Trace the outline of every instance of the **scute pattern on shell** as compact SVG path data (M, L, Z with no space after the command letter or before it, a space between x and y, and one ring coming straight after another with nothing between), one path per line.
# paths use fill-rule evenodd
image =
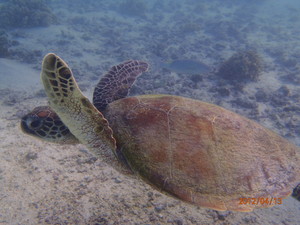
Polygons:
M147 181L158 188L183 200L201 206L219 210L251 211L255 208L270 206L266 205L239 205L239 198L278 197L287 197L299 181L299 149L291 143L269 130L252 121L218 106L195 100L181 97L161 95L147 95L122 99L111 103L104 113L114 131L114 135L117 141L118 148L126 158L131 168L139 174Z

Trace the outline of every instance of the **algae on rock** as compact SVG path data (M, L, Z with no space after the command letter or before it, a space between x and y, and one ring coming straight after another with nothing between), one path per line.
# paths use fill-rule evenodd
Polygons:
M230 80L233 82L238 82L257 81L259 77L261 74L263 67L262 58L254 51L241 51L243 52L238 52L234 54L226 61L221 65L217 74L221 77L225 79Z

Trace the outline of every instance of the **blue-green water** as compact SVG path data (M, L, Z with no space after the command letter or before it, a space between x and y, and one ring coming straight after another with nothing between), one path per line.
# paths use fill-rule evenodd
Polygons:
M84 93L89 96L100 77L112 66L129 59L137 59L147 61L150 65L150 71L138 78L129 95L148 94L168 94L184 96L216 104L236 112L258 122L286 138L296 145L300 145L300 99L299 95L300 75L300 2L295 0L166 0L114 0L52 0L46 1L30 0L24 1L0 0L0 87L3 122L0 126L0 136L3 140L0 150L0 159L5 161L6 151L15 153L19 160L10 157L11 167L22 163L21 145L31 149L26 138L17 127L21 114L35 106L47 103L39 77L42 58L49 52L54 52L63 58L70 66ZM79 224L83 224L94 215L102 218L99 223L108 224L196 224L206 223L251 224L297 224L300 220L298 213L300 205L289 199L285 205L244 214L234 213L220 215L215 212L175 203L164 202L159 206L160 197L147 193L150 202L138 203L124 198L123 203L103 209L90 207L90 212L84 214L86 220L78 218ZM0 180L3 190L8 187L8 180L13 180L13 176L8 176L9 166L0 166ZM40 223L46 223L46 209L38 198L34 212L40 212L41 219ZM238 58L233 64L225 64L234 54L239 56L254 51L258 58ZM24 197L20 199L23 209L13 204L10 207L21 215L29 204ZM0 221L8 221L8 212L0 208ZM132 219L112 219L119 211L123 216L127 213ZM11 196L6 192L0 192L0 206L4 205L5 196ZM46 169L46 164L37 169L42 174L55 168ZM16 168L16 174L23 174L24 165ZM59 222L57 218L51 216L49 223ZM16 218L11 224L23 224ZM75 196L79 199L88 198L87 195ZM18 144L8 140L22 140ZM223 65L227 65L226 70L220 70ZM32 147L34 154L40 151ZM37 186L44 184L35 180ZM65 218L63 213L57 217ZM243 79L248 76L254 79ZM33 146L38 144L32 140ZM47 161L47 157L39 160ZM9 149L15 146L15 151ZM204 218L211 218L207 222ZM29 190L23 185L24 190Z

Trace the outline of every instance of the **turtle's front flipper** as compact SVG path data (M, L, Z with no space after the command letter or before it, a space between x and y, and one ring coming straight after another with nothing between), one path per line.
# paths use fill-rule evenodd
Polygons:
M70 129L71 133L83 144L84 144L95 153L103 159L111 161L110 163L116 162L117 160L114 154L116 146L115 139L113 138L112 131L108 124L107 120L103 116L85 96L81 92L76 82L68 65L60 58L56 55L51 53L46 55L43 61L41 76L51 107L58 115L66 126Z
M149 65L145 62L134 60L130 60L117 65L112 67L101 79L95 88L93 95L93 103L99 111L103 111L109 103L122 98L126 97L130 89L139 75L148 70Z

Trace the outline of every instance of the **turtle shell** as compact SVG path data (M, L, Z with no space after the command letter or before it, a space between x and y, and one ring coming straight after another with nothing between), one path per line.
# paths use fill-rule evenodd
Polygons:
M106 110L105 115L114 131L114 135L117 141L118 151L127 161L130 167L144 179L160 190L168 193L182 200L201 206L218 210L252 211L254 208L269 207L275 204L259 201L274 198L284 198L290 195L294 187L299 183L300 177L299 148L273 132L250 120L218 106L195 100L181 97L164 95L146 95L144 96L130 97L110 103ZM247 203L241 201L246 198L255 199Z

